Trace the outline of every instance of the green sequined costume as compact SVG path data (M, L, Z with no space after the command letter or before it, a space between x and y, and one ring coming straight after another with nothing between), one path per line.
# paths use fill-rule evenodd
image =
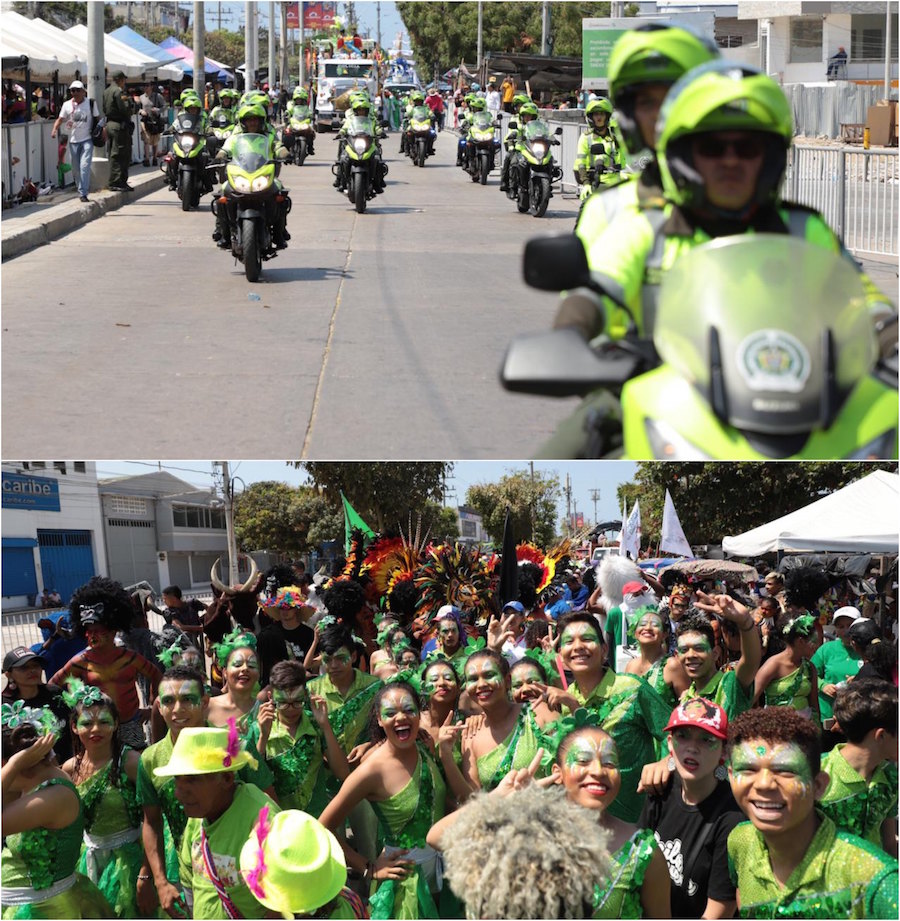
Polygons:
M741 918L826 918L831 919L894 918L898 916L898 866L896 861L861 838L838 830L830 819L820 813L820 824L804 858L783 886L774 878L766 845L761 833L749 822L744 822L733 829L728 838L729 873L738 891Z
M81 849L85 821L82 807L77 818L71 825L59 830L40 828L8 835L0 857L0 880L3 894L2 905L2 919L57 919L110 918L115 916L111 905L93 883L76 871ZM69 780L51 779L39 785L34 792L56 784L76 790Z
M284 809L298 809L318 817L330 800L326 787L329 780L335 780L324 763L325 740L320 729L308 711L304 709L295 736L291 736L288 729L276 718L273 722L266 746L266 764L274 776L274 787L280 806ZM247 738L248 749L256 755L260 732L258 723L251 726Z
M868 782L848 763L841 753L847 743L842 743L822 757L822 770L830 775L829 785L818 807L841 829L856 835L881 848L881 826L885 819L897 815L898 791L898 768L896 763L886 761L879 764Z
M754 694L753 682L746 691L739 681L735 671L717 671L706 685L699 690L693 682L682 695L682 702L699 696L709 700L720 706L725 710L729 723L752 706Z
M675 709L678 702L674 690L671 685L666 682L664 676L665 667L668 661L668 657L664 656L646 672L639 677L647 683L659 696L670 709Z
M811 704L812 688L812 666L808 660L803 659L800 666L789 674L770 683L763 693L766 707L781 706L789 706L794 708L802 715L809 719L814 718Z
M672 710L643 679L629 674L618 675L608 668L598 685L585 697L575 683L568 689L582 706L599 714L601 727L615 740L619 756L621 783L620 793L610 807L610 815L635 824L642 811L645 795L636 793L642 767L663 755L663 732Z
M111 779L112 761L78 785L77 790L82 802L85 819L84 840L78 870L95 883L114 908L119 918L136 918L141 916L136 903L137 877L145 860L141 837L142 811L137 802L135 786L124 771L125 760L130 749L126 746L121 751L118 781L114 784Z
M340 746L347 755L359 742L364 741L374 696L383 683L380 679L355 669L354 680L345 696L336 688L327 674L309 681L307 687L310 695L320 696L325 699L331 725Z
M547 747L542 733L532 709L527 704L522 706L515 725L509 736L494 749L477 759L476 763L480 786L485 791L493 790L511 770L528 767L540 747ZM544 772L539 771L537 776L545 776Z
M437 853L426 846L426 838L429 828L445 814L446 786L438 766L428 751L421 743L417 743L419 758L413 775L405 787L398 793L381 802L372 802L389 853L394 849L408 848L411 852L404 857L416 861L415 871L403 880L382 880L370 899L370 914L373 919L402 919L439 918L439 913L432 894L440 888Z
M641 894L644 879L656 846L653 829L638 829L627 842L612 855L613 863L610 880L606 887L595 887L593 919L638 919L643 917Z

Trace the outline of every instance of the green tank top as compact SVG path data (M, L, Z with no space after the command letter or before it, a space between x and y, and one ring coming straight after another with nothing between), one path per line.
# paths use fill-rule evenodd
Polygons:
M521 709L515 726L509 736L493 750L477 759L476 765L480 784L483 790L489 791L497 787L503 778L511 770L524 768L528 766L541 746L543 737L532 709L526 705Z
M799 667L787 675L770 683L764 692L765 706L790 706L797 710L810 710L810 695L812 691L811 668L810 662L804 659Z
M385 843L394 847L412 848L425 846L427 833L433 824L445 815L446 785L435 761L421 743L417 743L419 757L415 771L407 784L402 790L385 800L371 803L385 836Z
M646 872L653 855L655 837L652 829L638 829L627 842L612 855L611 879L602 889L598 886L595 891L593 918L608 919L637 919L643 917L643 909L640 898L643 883Z
M0 864L0 881L3 887L45 889L74 873L80 856L85 820L81 805L76 820L66 828L58 829L38 828L6 836ZM56 785L68 787L77 795L76 787L68 780L54 778L40 784L32 793Z
M76 789L81 800L85 817L85 831L92 836L107 836L133 828L140 828L143 818L142 810L137 802L135 785L125 773L124 764L127 752L131 750L126 747L121 751L118 782L115 786L111 781L112 762L78 785Z

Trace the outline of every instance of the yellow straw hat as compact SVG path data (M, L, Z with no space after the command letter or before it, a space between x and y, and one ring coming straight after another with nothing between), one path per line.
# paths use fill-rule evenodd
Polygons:
M295 914L307 914L325 905L337 896L346 883L347 873L344 853L336 837L312 816L299 810L284 810L269 818L269 807L264 807L253 830L240 855L240 870L251 892L262 905L289 917Z
M229 728L201 727L190 727L181 730L175 743L169 762L153 771L158 776L193 775L236 771L249 764L256 770L258 763L245 749L237 732L234 718L229 718Z

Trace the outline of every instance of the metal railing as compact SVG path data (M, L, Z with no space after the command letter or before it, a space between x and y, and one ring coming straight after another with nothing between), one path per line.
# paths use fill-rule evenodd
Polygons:
M900 155L897 150L854 150L794 145L790 152L784 186L784 197L820 211L850 251L855 253L897 256L900 252L898 237L900 222L898 195L900 184Z

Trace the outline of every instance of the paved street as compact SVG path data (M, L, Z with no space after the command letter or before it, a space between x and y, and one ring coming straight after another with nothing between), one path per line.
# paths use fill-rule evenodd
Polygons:
M176 195L163 188L2 266L3 429L5 457L199 456L210 450L257 458L527 457L574 403L505 394L497 380L498 369L508 341L518 330L546 328L555 309L555 297L528 289L520 279L522 245L531 235L571 230L578 202L556 196L543 220L520 214L498 189L499 171L481 188L455 167L455 135L440 134L436 154L422 171L400 156L396 134L383 142L390 169L387 191L361 216L332 187L333 134L319 135L316 156L301 167L286 166L281 174L293 197L290 248L264 266L262 283L248 284L241 265L214 247L208 195L197 212L182 214Z

